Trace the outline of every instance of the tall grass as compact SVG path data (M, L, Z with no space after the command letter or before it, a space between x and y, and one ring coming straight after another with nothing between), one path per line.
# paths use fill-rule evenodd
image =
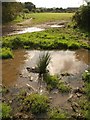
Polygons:
M48 52L46 53L42 54L44 55L39 56L39 60L37 64L37 68L39 72L39 77L41 77L41 75L46 73L47 71L47 66L49 65L50 61L51 58L49 53Z

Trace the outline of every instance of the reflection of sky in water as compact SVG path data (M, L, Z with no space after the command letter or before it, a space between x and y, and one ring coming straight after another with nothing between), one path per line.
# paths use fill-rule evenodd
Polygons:
M67 50L68 51L49 51L49 52L51 56L51 61L48 67L51 74L55 74L63 72L74 73L78 73L83 71L87 66L86 61L84 63L84 59L83 58L81 59L79 59L79 57L76 56L80 56L80 58L81 58L81 56L78 54L78 51L76 55L76 52ZM33 50L35 51L27 51L28 55L26 61L26 66L34 67L36 64L38 60L40 54L44 52L42 50L41 52L39 51ZM89 57L84 55L82 57L83 57L85 56L86 59Z
M35 80L37 79L37 75L36 75L33 73L28 73L27 69L25 68L28 67L35 67L37 62L38 62L39 56L40 55L45 51L31 50L26 51L20 50L15 50L14 53L14 59L10 59L4 60L2 62L2 69L3 73L2 71L3 84L7 86L9 85L9 86L13 84L17 81L18 78L20 73L22 74L24 78L23 79L24 79L31 75L34 79ZM90 65L90 50L89 52L86 50L80 50L72 51L66 50L68 51L49 51L49 52L51 55L51 61L48 67L49 67L49 70L51 74L55 74L63 72L73 73L77 73L82 72L86 69L88 64ZM22 80L22 78L21 76L21 80L20 83ZM26 82L26 80L23 80L24 81Z

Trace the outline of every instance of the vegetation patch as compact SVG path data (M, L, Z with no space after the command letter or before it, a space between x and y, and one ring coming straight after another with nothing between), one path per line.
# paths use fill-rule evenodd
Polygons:
M0 58L5 59L9 58L13 58L13 54L10 48L4 48L0 49Z
M44 79L44 80L47 84L47 88L48 90L52 90L53 88L57 88L57 87L59 80L57 77L58 76L52 76L48 74L45 74Z
M88 36L87 38L85 33L81 33L79 30L75 30L71 28L51 28L49 29L45 31L29 33L18 35L11 36L5 37L2 38L2 47L8 47L12 49L22 48L31 49L43 49L47 50L50 49L48 50L55 49L77 49L81 48L90 49L89 43L85 42L85 40L88 41Z
M71 91L71 87L63 82L64 81L59 81L58 87L59 91L63 93L67 93Z
M1 112L0 113L0 118L7 119L11 118L10 117L10 114L12 110L10 106L8 104L4 103L0 103L0 111L3 111Z
M39 114L47 112L49 108L49 100L47 96L38 94L32 94L28 96L24 99L24 104L27 110L32 112L34 114Z
M50 59L50 55L47 51L47 53L45 53L41 56L39 56L39 60L37 64L37 68L39 73L39 77L41 77L41 75L47 73L47 66L49 65L50 61L51 57Z
M64 119L68 120L66 119L69 119L66 117L68 117L66 113L58 109L54 108L49 112L49 120Z
M83 73L82 78L83 80L87 82L90 82L90 70L87 70Z

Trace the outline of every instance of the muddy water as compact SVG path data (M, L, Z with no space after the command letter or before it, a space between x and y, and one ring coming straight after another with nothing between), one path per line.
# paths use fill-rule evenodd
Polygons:
M57 106L63 108L67 108L67 110L71 111L71 108L70 103L67 102L67 100L71 93L69 94L60 94L57 89L52 91L49 93L46 89L46 85L43 81L41 84L41 88L40 90L40 85L38 81L38 74L32 73L27 71L26 67L35 67L39 57L39 55L44 54L42 53L46 51L30 50L27 51L23 50L17 50L12 52L14 52L14 59L4 60L3 59L2 66L3 74L2 76L3 80L3 85L4 85L11 88L12 90L12 94L16 93L20 89L25 89L28 91L28 95L29 94L33 92L38 92L45 95L49 95L49 96L51 99L51 106L53 107ZM67 82L74 88L82 86L83 84L82 80L80 79L81 77L82 72L90 65L90 51L84 50L68 51L70 50L65 51L61 50L62 51L47 51L50 53L51 57L51 61L48 67L49 70L51 75L64 73L66 72L71 74L70 76L66 76L61 79L64 80ZM33 89L28 89L29 87Z
M28 72L26 69L26 67L35 67L38 60L40 54L43 54L44 51L33 50L29 51L19 50L18 51L14 51L14 59L3 60L2 64L3 76L2 74L3 80L3 84L7 86L12 86L12 85L17 83L17 79L21 85L23 85L23 81L27 82L24 79L29 79L30 76L30 79L34 79L34 81L37 81L37 74L29 73ZM82 50L72 51L66 50L68 51L49 51L49 52L51 56L51 61L48 67L48 68L50 72L50 74L55 75L53 74L58 74L66 72L72 74L77 74L81 73L87 68L90 63L90 52L86 51L88 50ZM23 79L21 82L21 80L20 80L18 79Z
M10 59L4 60L2 62L2 77L3 81L2 79L3 84L7 86L11 86L17 79L19 75L19 73L23 64L26 62L24 62L25 58L25 53L26 55L25 51L21 50L17 50L19 51L14 51L14 59Z
M52 22L48 24L44 23L46 24L37 25L32 27L22 27L18 26L20 27L17 27L13 26L15 27L11 26L7 26L4 28L3 26L2 34L3 36L8 35L12 35L21 34L35 32L42 31L48 28L59 28L57 27L61 28L65 26L66 25L62 24L57 23L59 24L53 23Z

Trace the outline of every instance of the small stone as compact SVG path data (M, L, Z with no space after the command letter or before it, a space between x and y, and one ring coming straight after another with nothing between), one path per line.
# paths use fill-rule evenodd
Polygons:
M73 94L71 94L68 99L68 101L73 98Z
M81 97L82 95L83 94L76 93L77 97Z
M12 100L10 100L9 102L11 105L12 101Z
M24 114L23 117L23 118L28 119L29 117L29 116Z
M49 97L49 99L52 99L52 97Z
M20 73L19 76L22 77L24 76Z

